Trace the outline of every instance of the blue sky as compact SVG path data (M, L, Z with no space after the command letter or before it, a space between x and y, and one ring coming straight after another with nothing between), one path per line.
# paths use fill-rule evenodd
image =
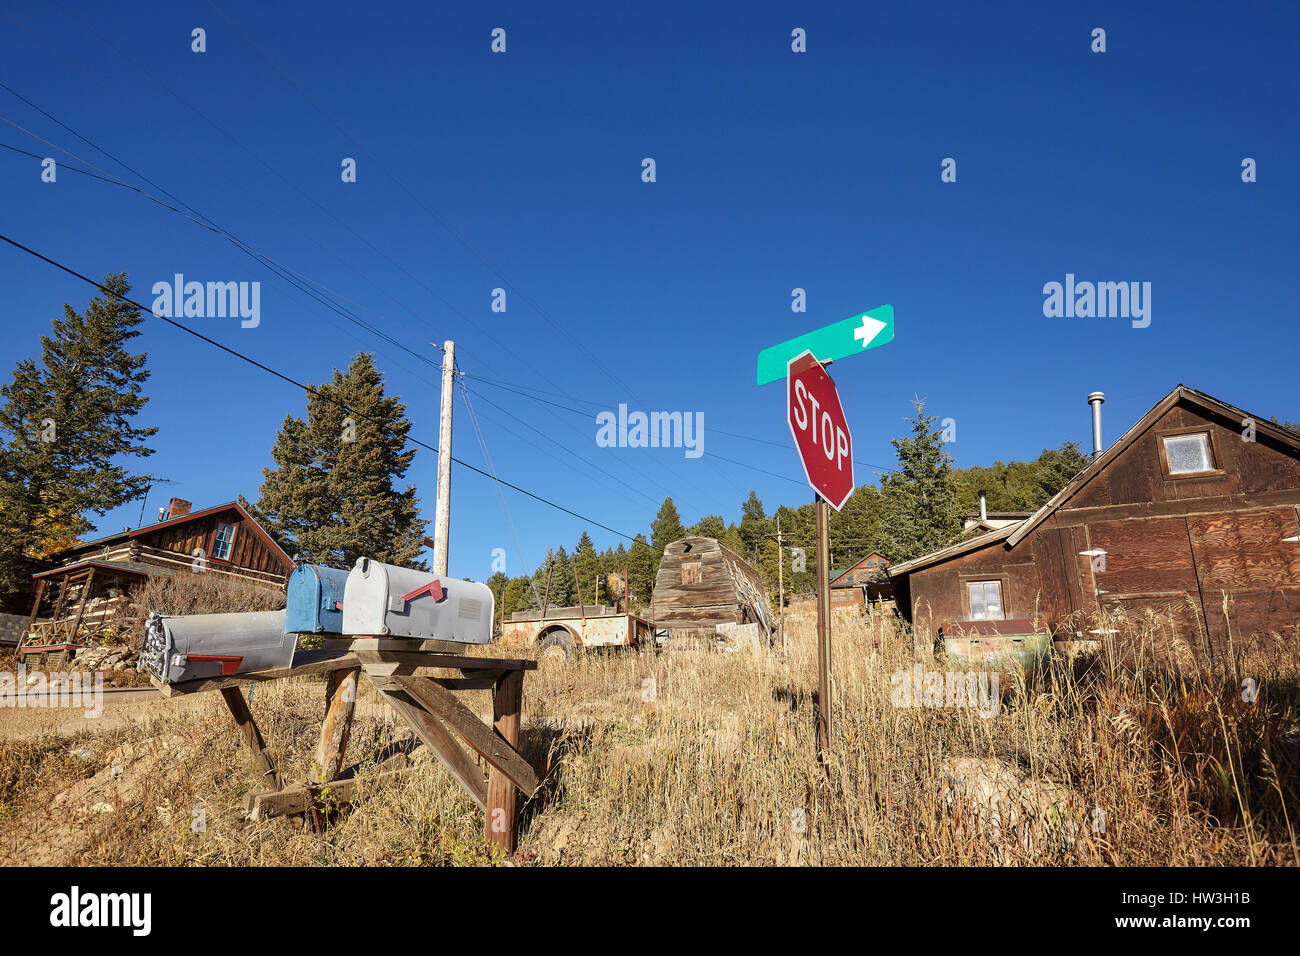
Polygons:
M709 511L734 519L751 487L771 507L811 500L785 422L783 385L754 386L754 358L763 347L887 302L896 308L896 341L832 367L852 426L857 460L888 467L913 395L958 426L951 452L961 466L1030 457L1068 438L1089 445L1088 392L1103 390L1108 441L1181 381L1261 415L1300 420L1295 384L1300 73L1293 66L1300 13L1294 4L1011 5L833 4L408 5L198 3L102 5L59 0L0 13L0 81L271 258L336 292L345 306L436 364L432 343L454 338L466 374L546 391L584 416L470 380L492 464L503 477L627 534L645 530L667 492L688 524ZM216 318L187 320L203 333L301 380L321 382L360 349L372 350L424 442L437 444L437 370L322 307L209 231L124 189L65 171L43 184L39 160L0 149L0 232L93 277L124 269L147 305L156 280L261 281L261 325ZM146 516L175 493L201 506L256 493L281 419L304 411L303 393L149 318L136 344L150 353L146 422L160 427L148 467L175 483L154 488ZM618 537L505 489L506 516L492 483L460 467L453 471L451 573L483 579L499 546L513 575L588 528L602 549ZM4 373L29 353L65 301L83 308L89 288L16 250L0 247ZM633 409L704 412L705 450L597 448L595 413L622 403ZM1137 329L1125 318L1045 318L1042 287L1070 273L1080 280L1151 282L1151 326ZM56 146L0 122L0 143L104 172L162 194L3 89L0 115ZM484 466L474 429L458 400L454 447L457 457ZM409 475L433 517L435 458L420 451ZM102 531L138 522L138 501L104 516ZM342 158L358 160L357 183L341 182ZM1258 182L1241 182L1242 158L1257 160ZM191 52L192 28L207 30L207 53ZM507 288L507 312L490 311L493 288ZM807 313L790 311L793 288L807 290ZM807 53L791 52L793 28L807 30ZM957 182L940 182L942 160L956 159ZM655 158L657 182L641 182L642 158ZM1106 29L1106 53L1091 53L1093 28ZM490 52L495 27L506 29L506 53Z

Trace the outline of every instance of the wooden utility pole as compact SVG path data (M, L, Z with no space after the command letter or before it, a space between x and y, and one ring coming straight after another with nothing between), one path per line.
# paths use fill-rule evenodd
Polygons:
M783 625L784 607L783 572L783 563L784 549L779 514L777 520L778 564L779 597L778 614L778 629L781 647L784 652L785 645Z
M452 418L454 371L454 342L449 340L444 343L444 355L442 373L436 511L432 571L435 575L445 576L448 572L451 460L452 440Z
M817 564L816 575L817 602L818 674L817 727L817 743L819 752L823 754L828 750L832 731L831 687L831 619L829 573L829 551L828 528L830 504L818 495L815 499Z

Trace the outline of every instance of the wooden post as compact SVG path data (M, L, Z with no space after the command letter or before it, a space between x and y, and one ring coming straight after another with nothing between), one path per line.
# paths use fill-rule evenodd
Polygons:
M343 757L348 743L355 706L359 678L361 672L360 667L329 672L326 683L326 711L316 755L316 771L315 782L323 783L336 779L342 768Z
M31 613L29 617L27 629L20 637L17 647L21 648L26 641L28 634L34 627L39 611L46 587L46 579L41 577L38 581L35 599Z
M508 855L515 850L517 802L515 786L504 773L494 767L490 770L485 821L485 835L488 842L501 848ZM523 677L523 671L512 671L500 679L494 692L494 728L512 749L517 749L519 740Z
M831 618L829 576L829 545L828 536L829 504L818 495L815 499L817 563L816 577L817 599L818 674L817 743L819 753L824 754L830 743L832 730L831 683Z
M585 610L580 583L580 577L579 570L577 566L575 557L574 563L575 581L579 603L580 618L585 626Z
M553 564L548 561L548 571L546 587L544 595L541 617L541 620L545 620L549 601L549 593L551 584L553 569Z
M75 619L68 636L70 642L75 642L76 637L93 584L95 569L92 565L83 584L80 598L78 602Z
M783 561L784 552L783 537L780 526L780 518L778 514L777 519L778 561L779 602L778 609L778 628L781 647L784 652L785 646L783 621L784 615Z
M234 686L221 688L221 693L240 731L245 744L249 747L255 766L269 783L272 790L281 790L281 784L274 764L266 750L263 737L255 722L240 688Z

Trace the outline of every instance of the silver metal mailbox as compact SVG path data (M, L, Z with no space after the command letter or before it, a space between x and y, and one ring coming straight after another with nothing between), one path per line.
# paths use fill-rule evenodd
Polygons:
M474 644L491 643L495 596L485 584L447 578L360 558L348 575L343 600L343 633L347 635L367 635L451 641Z
M166 616L155 613L148 617L138 669L170 683L291 666L298 635L285 632L285 610L278 611Z

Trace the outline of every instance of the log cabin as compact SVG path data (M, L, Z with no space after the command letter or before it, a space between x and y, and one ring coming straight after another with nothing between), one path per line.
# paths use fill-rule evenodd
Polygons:
M1229 641L1265 632L1300 637L1300 435L1213 397L1181 385L1169 393L1108 449L1101 448L1100 393L1093 393L1094 459L1029 518L998 528L962 536L954 545L889 568L900 610L913 624L919 652L927 652L944 632L1051 633L1056 642L1100 640L1106 634L1131 641L1142 629L1122 625L1147 621L1144 640L1161 654L1175 638L1213 657L1223 653Z
M718 624L757 624L764 639L769 639L774 627L767 593L759 572L738 555L714 539L700 536L688 536L666 546L657 575L652 597L652 613L654 628L668 630L673 638L713 638Z
M127 590L151 577L202 572L238 580L260 588L282 591L294 562L236 501L192 512L189 501L173 497L166 511L160 509L159 522L80 543L50 556L57 566L34 575L36 591L23 644L32 645L75 644L99 633L129 600Z

